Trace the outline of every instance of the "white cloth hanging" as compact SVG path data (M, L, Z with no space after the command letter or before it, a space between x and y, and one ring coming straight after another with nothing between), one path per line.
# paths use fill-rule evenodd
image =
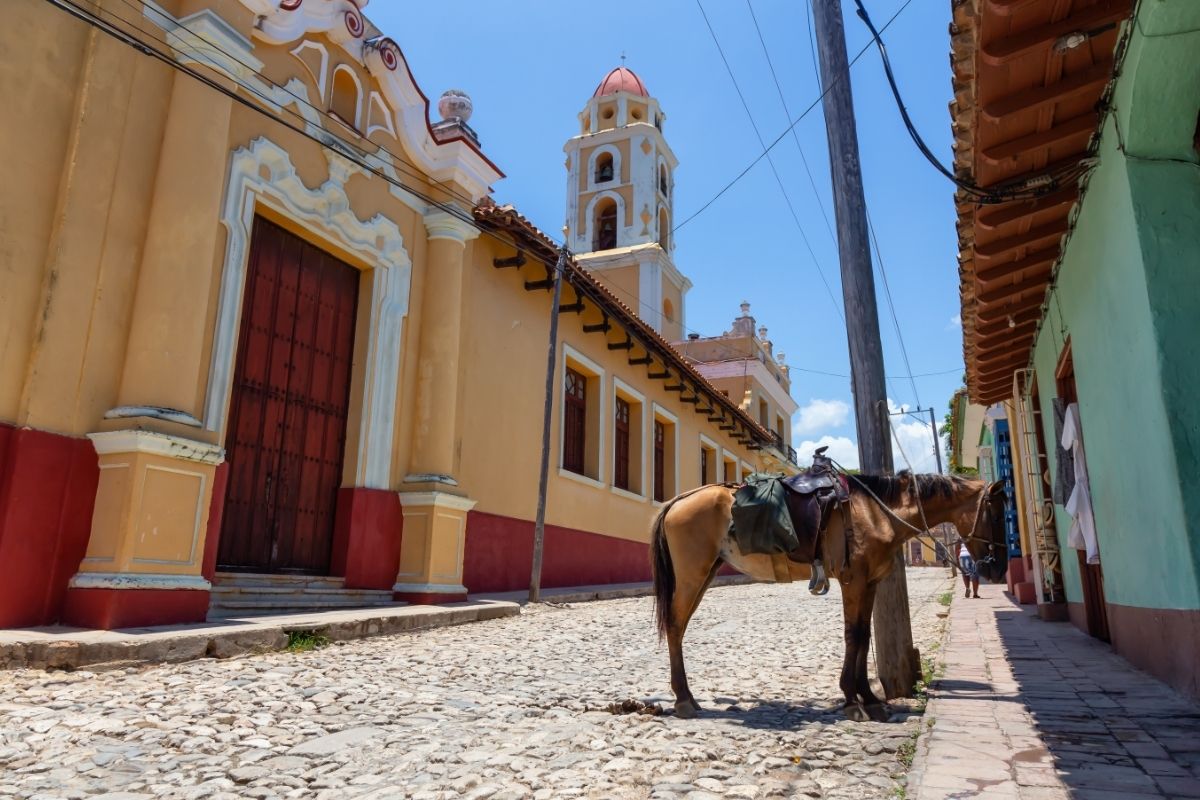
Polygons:
M1072 452L1075 483L1065 507L1072 520L1067 539L1067 546L1085 551L1088 564L1100 563L1090 492L1090 485L1083 444L1078 403L1071 403L1066 408L1061 445Z

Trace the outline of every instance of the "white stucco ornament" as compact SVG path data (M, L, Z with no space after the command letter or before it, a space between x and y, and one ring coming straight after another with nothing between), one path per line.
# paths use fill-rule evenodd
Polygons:
M465 123L469 120L473 111L473 104L470 97L463 91L458 89L447 89L439 99L437 107L442 119L446 120L455 119Z

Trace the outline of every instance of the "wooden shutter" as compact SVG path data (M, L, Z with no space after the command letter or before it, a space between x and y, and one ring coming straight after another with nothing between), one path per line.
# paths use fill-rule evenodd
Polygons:
M615 403L614 472L614 484L617 488L629 490L629 474L630 406L628 402L618 396Z
M654 426L654 500L660 502L665 501L665 482L664 461L665 439L665 424L655 419Z
M703 445L701 448L700 473L700 485L705 485L708 479L709 469L708 471L709 452Z
M566 368L564 413L563 468L579 474L584 474L586 435L586 377L573 369Z

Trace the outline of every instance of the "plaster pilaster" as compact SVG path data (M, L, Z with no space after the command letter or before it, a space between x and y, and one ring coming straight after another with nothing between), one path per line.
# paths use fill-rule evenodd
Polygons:
M416 403L412 458L406 482L456 485L458 425L460 399L461 337L464 268L466 243L478 235L478 230L467 221L446 211L437 210L425 215L427 245L417 363Z
M174 410L195 418L202 416L206 313L204 299L210 296L219 227L212 222L219 217L228 155L227 141L232 101L184 75L176 75L173 85L136 292L117 405L121 407L154 407Z

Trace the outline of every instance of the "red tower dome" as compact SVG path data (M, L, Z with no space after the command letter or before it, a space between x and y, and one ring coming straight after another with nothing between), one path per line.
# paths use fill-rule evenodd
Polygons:
M623 91L649 98L649 94L640 78L631 70L624 66L620 66L610 71L599 84L593 96L597 97L614 94Z

